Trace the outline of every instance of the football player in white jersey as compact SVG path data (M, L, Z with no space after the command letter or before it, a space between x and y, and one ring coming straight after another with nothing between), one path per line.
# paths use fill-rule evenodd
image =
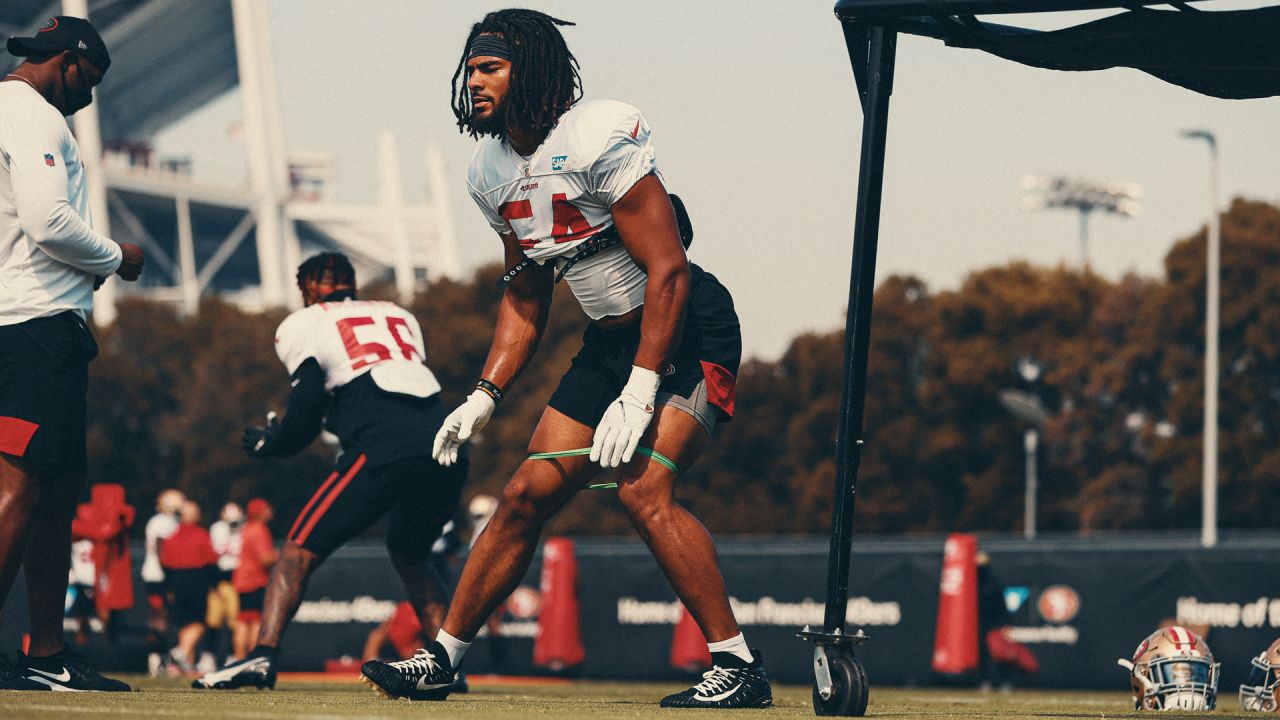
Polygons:
M294 521L267 584L257 645L244 659L194 680L193 688L228 689L245 686L274 687L281 640L299 605L311 573L337 548L389 512L386 542L392 563L404 582L408 598L424 621L433 591L433 572L428 564L431 545L457 509L468 463L443 467L430 458L431 440L445 418L438 381L425 363L425 347L419 323L410 312L392 303L356 299L354 270L345 255L324 252L301 264L297 279L306 306L284 319L276 333L276 351L293 379L285 418L245 430L243 446L254 457L293 455L311 443L323 427L338 437L343 448L332 470Z
M14 667L0 657L0 690L129 691L127 683L102 677L85 659L65 648L62 611L70 553L72 519L86 479L86 395L88 367L98 348L86 322L93 303L93 292L113 273L130 282L138 278L145 258L139 245L116 242L93 229L86 172L77 142L64 120L90 104L111 63L106 45L91 24L79 17L55 16L31 37L9 37L6 48L24 61L0 80L0 607L4 602L21 565L25 574L29 611L29 651Z
M393 664L371 661L362 668L364 679L386 696L441 700L467 647L494 608L514 589L527 570L544 524L603 468L616 468L618 498L679 596L708 639L714 666L694 688L661 699L664 707L763 707L772 703L771 690L759 656L745 641L730 607L711 537L699 521L673 500L678 469L690 467L707 443L716 424L731 418L741 346L739 326L728 291L713 276L687 261L677 216L657 166L649 126L637 108L604 99L582 103L577 64L558 30L565 22L528 9L492 12L473 27L454 78L453 107L461 129L480 139L467 176L469 192L503 242L507 267L492 347L474 393L448 417L435 439L434 456L444 466L452 465L462 444L483 428L535 351L549 312L554 282L564 279L591 320L578 353L551 398L529 444L530 455L506 486L499 508L469 555L446 620L434 643L413 657Z

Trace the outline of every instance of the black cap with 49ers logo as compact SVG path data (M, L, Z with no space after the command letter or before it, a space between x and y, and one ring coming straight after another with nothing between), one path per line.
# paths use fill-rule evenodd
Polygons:
M69 16L54 16L32 38L10 37L7 43L7 50L13 55L21 57L65 51L71 51L81 55L90 61L100 70L105 73L111 62L106 46L99 34L89 22L81 18Z

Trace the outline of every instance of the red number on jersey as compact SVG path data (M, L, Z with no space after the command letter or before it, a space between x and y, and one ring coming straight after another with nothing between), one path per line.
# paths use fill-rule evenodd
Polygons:
M566 193L555 193L552 198L552 215L553 225L551 234L556 244L579 239L594 229L579 209L568 200ZM531 201L524 199L505 203L500 206L499 211L503 218L510 224L512 220L534 218ZM520 238L521 247L531 247L535 244L532 240Z
M411 341L413 334L406 319L398 317L388 317L387 322L389 330L405 359L413 361L419 353ZM417 357L417 362L423 362L423 358Z
M352 369L357 370L374 363L391 359L391 352L386 346L375 342L361 343L356 336L356 328L375 324L375 320L371 317L354 317L341 319L336 322L341 339L349 356L353 361Z
M553 227L552 234L557 243L577 239L574 235L591 230L590 224L578 208L569 202L565 193L555 193L553 197L552 209L553 213Z

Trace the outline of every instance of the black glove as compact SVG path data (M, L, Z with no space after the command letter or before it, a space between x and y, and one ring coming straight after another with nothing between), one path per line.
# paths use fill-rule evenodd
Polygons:
M274 412L268 412L267 417L267 425L246 427L243 433L241 444L244 451L251 457L267 457L274 454L273 444L279 432L280 424Z

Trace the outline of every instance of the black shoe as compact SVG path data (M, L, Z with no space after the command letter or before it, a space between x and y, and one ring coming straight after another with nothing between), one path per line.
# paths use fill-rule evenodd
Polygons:
M37 657L25 656L20 659L21 665L19 671L29 680L46 685L50 689L56 691L92 691L127 692L131 690L130 686L123 682L100 675L86 659L74 651L64 648L61 652L45 657Z
M455 672L451 666L446 652L440 644L433 642L429 649L420 649L412 658L389 663L378 660L369 661L363 664L361 670L361 681L369 685L378 693L389 699L406 698L410 700L446 700L455 681Z
M449 688L449 692L452 694L465 694L469 693L469 686L465 672L459 671L456 675L455 680Z
M52 689L48 685L29 680L16 668L9 663L7 657L0 655L0 690L48 691Z
M731 653L713 653L713 668L703 674L703 680L688 690L662 698L660 707L683 708L750 708L767 707L772 704L771 686L764 670L760 651L753 649L754 660L750 665Z
M274 689L277 678L277 674L272 657L264 655L251 655L244 659L230 664L219 670L207 673L191 682L194 689L232 689L251 686L261 689Z

